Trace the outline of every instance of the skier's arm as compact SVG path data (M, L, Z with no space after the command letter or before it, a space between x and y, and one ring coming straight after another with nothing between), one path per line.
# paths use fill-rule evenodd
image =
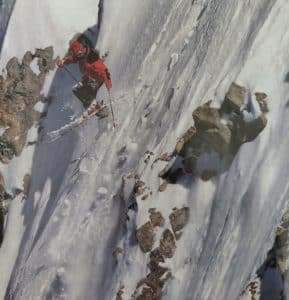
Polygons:
M100 77L105 84L106 87L109 91L112 87L112 83L109 71L108 70L104 65L101 69L96 70L92 68L88 71L88 76L95 79L96 81Z
M76 62L72 54L71 53L67 54L64 58L60 59L57 63L58 67L62 67L67 64L74 63Z

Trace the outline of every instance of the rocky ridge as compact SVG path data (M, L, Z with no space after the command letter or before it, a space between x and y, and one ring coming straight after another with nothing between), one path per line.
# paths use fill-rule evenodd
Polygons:
M49 47L44 49L37 49L34 53L26 52L21 62L15 57L9 60L6 66L6 77L0 75L0 125L4 131L0 137L0 159L2 163L7 163L15 156L19 156L25 146L27 137L28 131L34 124L40 120L42 114L34 109L35 104L39 101L45 101L46 99L42 92L47 73L54 68L55 64L53 57L53 48ZM36 59L38 70L33 70L31 65Z
M0 136L0 161L6 165L16 156L20 156L23 150L26 145L28 132L34 124L38 124L40 120L46 114L35 110L34 106L40 101L44 103L47 99L42 93L46 77L49 71L53 70L55 66L55 61L53 58L54 53L52 47L48 47L44 49L37 49L34 53L27 51L23 57L21 62L15 57L11 58L6 65L6 75L0 75L0 125L2 134ZM0 181L0 247L3 239L4 220L9 204L13 197L6 193L3 176L1 174ZM23 180L23 190L14 192L17 194L22 191L24 198L28 193L30 182L30 175L27 174Z

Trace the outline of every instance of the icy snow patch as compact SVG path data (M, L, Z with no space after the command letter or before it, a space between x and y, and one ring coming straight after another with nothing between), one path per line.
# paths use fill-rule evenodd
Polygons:
M38 64L38 60L34 58L30 64L30 67L34 73L38 76L41 72L40 72Z
M108 192L108 190L104 187L100 187L97 191L99 194L106 195Z
M170 70L176 65L179 60L179 54L175 53L173 53L170 58L170 61L168 66L168 70Z

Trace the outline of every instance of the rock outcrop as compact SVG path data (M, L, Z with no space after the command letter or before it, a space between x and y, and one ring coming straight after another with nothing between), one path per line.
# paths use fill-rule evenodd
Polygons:
M222 105L221 110L226 113L230 113L232 111L239 113L241 112L241 108L244 106L245 102L246 89L245 88L240 86L235 83L232 83L225 97L224 101Z
M0 75L0 125L2 133L0 136L0 161L7 164L13 157L21 154L26 143L28 131L34 124L40 120L43 114L35 110L34 107L37 102L47 100L41 92L43 88L47 73L54 68L55 64L53 57L53 47L48 47L44 49L37 49L34 54L30 51L26 52L21 62L15 57L11 58L6 65L6 77ZM8 205L12 198L5 190L3 178L1 174L0 181L0 246L3 238L4 217L8 209ZM23 192L24 198L28 194L30 182L30 176L26 175L23 179L23 189L16 192ZM30 64L36 59L37 67Z
M25 146L28 130L32 127L35 122L39 121L42 115L34 109L34 105L39 101L44 101L45 97L41 93L47 73L54 68L55 62L53 59L53 48L49 47L45 49L37 49L35 53L27 52L20 63L16 57L9 60L6 66L6 79L1 75L0 82L0 126L5 130L0 137L0 159L3 163L7 163L15 156L19 156ZM31 69L31 63L37 59L38 72Z
M147 222L139 228L138 228L136 232L136 236L140 246L141 250L145 253L151 251L154 243L154 230L153 226L151 222Z
M161 227L163 226L165 221L161 213L161 212L155 210L157 209L153 208L150 208L152 209L149 209L151 223L153 226L154 227Z
M267 256L263 264L259 268L256 273L256 277L251 281L245 289L240 296L239 300L247 299L256 300L261 299L265 299L269 291L272 298L277 299L284 300L286 299L285 292L285 282L289 285L289 270L288 266L289 258L289 211L286 211L282 217L281 223L279 225L276 231L275 239L273 247L268 251Z
M183 208L175 210L173 213L171 213L169 217L172 229L174 233L177 240L180 238L182 231L182 230L186 225L189 219L190 214L189 212L189 208L187 207L183 207Z
M180 237L182 232L188 221L189 217L189 208L185 207L180 209L174 209L169 217L171 228L164 228L159 241L155 241L155 236L154 231L159 227L163 227L165 223L165 220L161 214L154 208L149 209L150 217L151 221L146 223L137 230L137 237L140 247L144 253L149 253L149 258L148 267L150 271L146 277L140 280L132 297L132 299L141 300L151 299L158 300L162 299L164 285L172 276L170 269L161 265L167 260L174 256L177 246L177 241ZM155 243L159 244L156 248L152 249ZM146 234L147 238L143 238ZM149 248L145 246L149 244Z
M199 107L193 112L194 126L191 126L178 142L175 148L175 154L181 156L184 170L189 173L198 173L197 167L200 157L205 153L216 153L219 157L229 167L242 144L253 141L266 126L267 122L266 112L268 112L268 108L266 100L267 95L263 93L255 93L256 101L259 103L262 113L256 118L248 123L243 116L243 111L246 110L246 92L245 88L232 83L220 109L211 107L211 101L210 101ZM204 180L208 180L215 175L217 170L211 169L202 169L199 173ZM160 176L167 180L168 172Z

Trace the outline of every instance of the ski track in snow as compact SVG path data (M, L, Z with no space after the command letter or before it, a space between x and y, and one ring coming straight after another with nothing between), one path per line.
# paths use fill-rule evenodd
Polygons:
M34 150L27 151L8 166L1 168L9 188L20 184L23 174L31 168L32 180L29 197L25 202L15 199L10 210L6 229L7 233L0 254L0 262L6 274L0 276L0 298L15 299L85 299L112 300L121 285L125 286L123 298L129 299L140 279L147 275L146 259L133 239L134 229L147 221L149 207L157 207L166 218L174 207L190 206L191 218L177 246L175 257L166 263L172 270L174 277L165 290L164 299L202 300L217 299L236 299L263 260L272 243L274 230L287 203L289 193L288 186L289 166L287 158L289 145L286 103L288 99L289 86L284 80L289 70L288 42L289 4L284 0L236 0L154 1L128 0L124 3L116 0L96 1L90 0L37 2L33 0L25 0L25 4L17 0L8 27L1 55L2 67L13 54L20 58L26 50L54 45L56 55L63 56L67 49L67 43L73 34L89 27L101 52L110 51L107 62L112 74L114 98L119 100L115 105L119 127L112 131L110 118L100 120L96 119L52 144L39 146ZM178 185L170 185L164 193L158 193L159 180L157 175L163 165L159 162L152 169L143 162L143 154L147 149L158 155L172 150L178 137L192 124L191 112L200 104L212 98L220 102L232 81L242 84L252 93L259 90L269 95L269 121L267 127L254 142L243 145L230 169L210 182L204 182L186 177ZM45 124L45 132L57 129L68 122L71 115L81 114L81 107L70 91L74 83L63 70L51 73L45 89L53 98ZM121 185L121 176L131 172L137 172L154 193L151 198L138 204L138 214L132 214L127 231L122 224L124 206L117 195ZM116 266L112 253L117 245L123 245L124 253ZM79 76L77 66L70 66L75 75ZM31 19L31 8L38 13ZM99 97L107 97L104 88Z

